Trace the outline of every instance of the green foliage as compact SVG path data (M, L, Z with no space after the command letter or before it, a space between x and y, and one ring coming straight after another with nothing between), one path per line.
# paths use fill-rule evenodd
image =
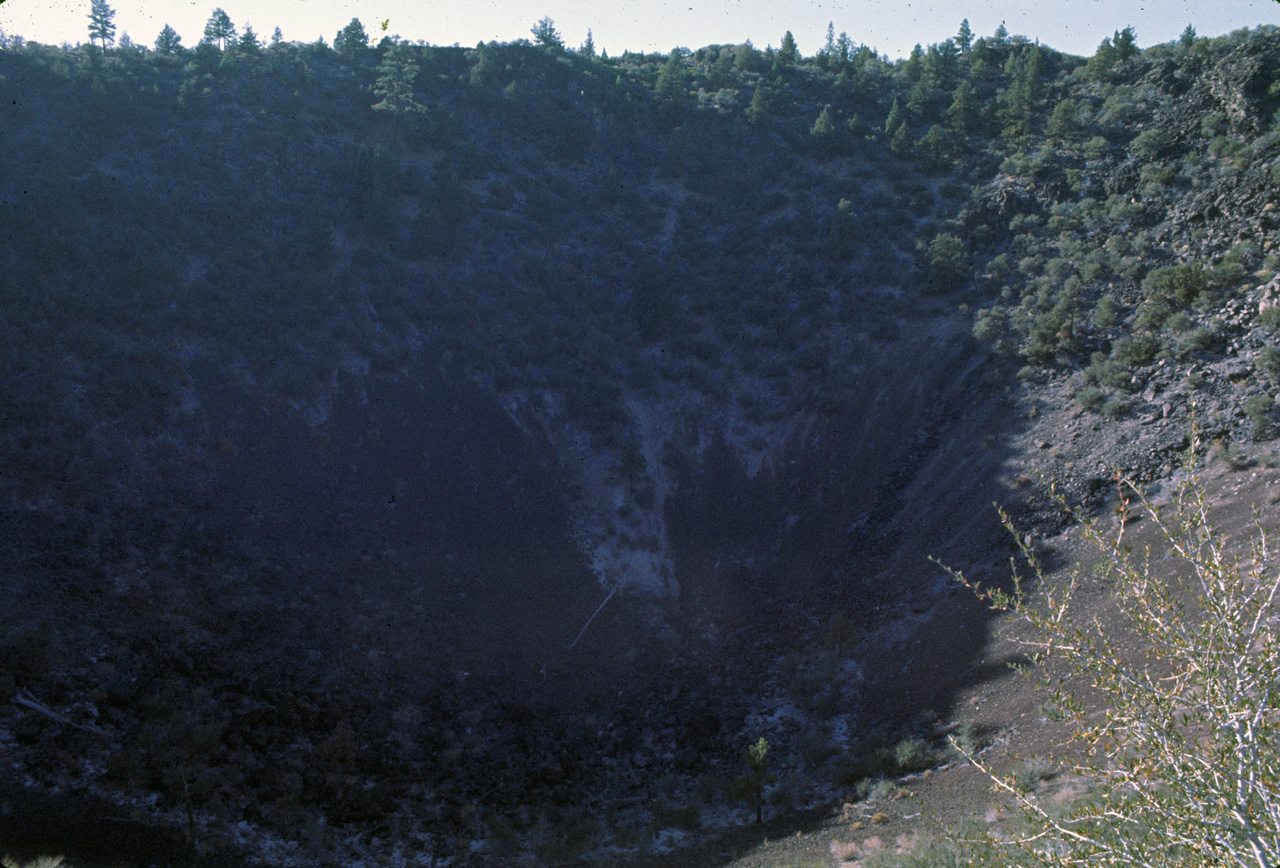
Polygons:
M1269 377L1273 382L1280 381L1280 348L1273 345L1265 347L1259 351L1256 361L1257 367Z
M1136 43L1136 34L1132 27L1126 27L1122 30L1116 31L1112 37L1104 38L1097 50L1086 66L1086 71L1093 79L1106 79L1118 65L1136 56L1139 52Z
M763 823L764 788L773 780L768 771L770 746L766 738L761 736L759 740L744 750L742 759L748 770L747 774L738 780L738 789L755 807L757 824Z
M654 87L654 97L657 114L665 124L676 125L684 114L686 99L686 76L684 55L680 49L673 49L663 66Z
M1203 269L1198 266L1184 264L1153 269L1142 281L1141 288L1144 296L1149 303L1162 304L1173 310L1182 310L1196 302L1209 288L1207 277Z
M893 153L899 156L905 156L911 152L913 143L908 124L904 122L899 125L893 134L890 141L890 147Z
M398 142L401 119L407 116L426 112L426 106L416 100L415 93L415 81L419 71L413 46L403 42L397 42L386 50L377 69L378 76L372 90L374 96L381 99L373 105L373 110L391 114L394 123L393 134L393 146Z
M242 54L247 55L256 55L261 51L262 45L255 32L250 25L246 24L243 32L236 43L237 50Z
M336 34L333 43L334 50L345 57L351 58L356 56L368 47L369 38L360 20L354 17L350 22Z
M1011 774L1011 780L1015 789L1022 793L1032 792L1040 782L1052 779L1058 772L1058 767L1053 762L1042 757L1030 757L1020 761L1014 768Z
M748 106L744 111L744 116L747 121L754 125L759 123L767 117L769 112L769 102L767 92L763 83L758 82L754 89L752 98Z
M1112 351L1112 357L1130 368L1146 365L1153 361L1160 348L1158 340L1149 335L1138 334L1121 339L1114 344Z
M173 56L178 54L182 50L181 39L178 33L166 23L164 27L157 37L155 44L155 49L157 53L166 56Z
M552 49L563 49L563 41L560 33L555 26L554 21L549 17L543 17L532 26L531 32L537 45Z
M777 63L783 67L793 67L800 61L800 54L796 43L791 31L787 30L784 35L777 56Z
M105 0L91 0L91 7L89 16L90 22L88 30L91 42L96 39L104 51L112 45L115 40L116 26L113 21L116 11L110 7Z
M1045 66L1044 52L1037 46L1032 46L1029 50L1011 53L1003 69L1009 83L998 99L997 114L1004 125L1003 136L1008 139L1018 139L1031 135L1034 112L1043 95L1043 78Z
M825 106L814 123L810 130L811 137L815 144L820 150L828 152L834 151L838 146L836 126L832 117L830 106Z
M1144 130L1129 143L1130 151L1138 158L1145 161L1153 159L1159 155L1163 144L1162 136L1156 130Z
M1119 320L1120 308L1113 296L1109 294L1104 294L1098 298L1092 316L1092 322L1095 328L1102 329L1108 329L1114 327Z
M950 232L943 232L936 235L924 248L924 273L926 284L930 291L937 293L947 293L956 291L964 287L971 280L973 270L969 261L967 247L960 238Z
M905 113L896 96L892 103L890 111L886 119L884 129L886 134L892 136L905 122Z
M921 771L934 765L938 759L928 743L918 738L907 738L897 743L894 748L894 761L898 769L904 773L909 773Z
M966 81L962 81L956 88L952 98L952 102L947 111L947 119L950 126L958 135L965 136L976 131L980 114L980 107L977 96L972 86Z
M236 37L236 29L229 16L221 7L214 9L204 29L202 42L215 46L220 50L224 50Z
M1252 396L1245 401L1243 408L1246 416L1252 424L1252 436L1256 439L1260 439L1265 432L1270 427L1275 407L1274 399L1270 395L1262 394Z

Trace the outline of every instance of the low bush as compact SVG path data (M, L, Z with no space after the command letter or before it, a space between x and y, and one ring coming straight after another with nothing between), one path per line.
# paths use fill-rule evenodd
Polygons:
M1204 492L1188 484L1175 491L1167 511L1147 501L1136 482L1120 483L1120 515L1113 534L1083 515L1073 515L1099 557L1092 571L1050 578L1025 538L1014 532L1029 573L1014 572L1011 592L975 585L953 574L995 608L1010 612L1032 631L1022 642L1035 664L1053 657L1066 665L1042 668L1044 682L1091 763L1077 770L1095 782L1094 796L1060 815L1025 792L1031 765L1011 778L994 775L970 752L969 760L990 773L995 786L1022 807L1030 832L1001 839L982 831L976 836L994 855L977 852L962 864L1072 866L1169 866L1208 865L1273 866L1280 863L1280 704L1276 694L1276 672L1280 670L1280 564L1259 524L1243 554L1228 551L1228 537L1213 526ZM1085 584L1110 588L1121 619L1104 631L1079 615L1077 596ZM1148 552L1134 552L1125 539L1126 518L1138 510L1158 530L1169 557L1157 560ZM1101 697L1086 703L1072 686L1082 675L1091 680Z

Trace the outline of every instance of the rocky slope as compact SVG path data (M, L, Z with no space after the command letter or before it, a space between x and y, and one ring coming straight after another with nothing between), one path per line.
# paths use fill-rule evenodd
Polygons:
M1084 61L1005 35L937 46L897 65L857 49L786 61L740 45L608 60L525 45L412 49L425 116L394 125L369 107L391 45L338 54L321 45L161 54L6 44L0 54L1 131L22 169L0 178L0 221L15 243L4 248L0 524L5 556L0 648L0 748L19 782L0 796L0 842L23 854L54 845L85 866L173 851L192 862L612 863L716 858L754 813L743 749L764 736L771 747L770 830L784 830L846 801L876 775L918 771L958 704L994 676L989 615L953 590L931 559L991 570L1009 553L993 502L1029 531L1061 531L1049 484L1086 509L1103 505L1116 470L1150 483L1169 476L1190 440L1213 444L1225 463L1266 460L1280 366L1271 194L1276 185L1277 35L1264 29Z

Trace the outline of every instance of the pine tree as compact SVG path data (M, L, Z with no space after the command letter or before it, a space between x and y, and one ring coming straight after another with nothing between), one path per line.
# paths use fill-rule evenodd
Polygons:
M763 85L757 82L751 101L744 113L745 119L752 124L757 124L768 116L769 109L768 98Z
M173 56L180 52L182 48L181 43L181 38L174 29L167 24L165 26L157 37L155 44L155 49L157 53L166 56Z
M965 136L973 132L977 123L979 112L979 105L972 86L967 82L961 82L955 90L951 104L947 112L947 116L951 129L960 135Z
M884 127L885 133L892 136L905 122L905 116L904 111L897 97L895 97Z
M1137 54L1139 50L1136 44L1136 34L1132 26L1128 26L1121 30L1115 32L1112 43L1117 55L1117 59L1121 61L1127 60Z
M251 25L246 23L245 28L237 43L237 47L240 52L247 55L255 55L259 53L262 47L261 43Z
M819 66L825 70L830 68L835 61L837 50L833 22L829 22L826 35L824 46L819 52L817 57Z
M1003 69L1011 82L999 98L999 117L1006 124L1002 134L1007 138L1014 139L1029 135L1034 110L1041 98L1043 89L1044 55L1039 46L1032 46L1030 50L1020 54L1011 54Z
M903 122L897 128L891 139L890 148L897 155L902 156L910 152L912 146L912 142L909 129L907 124Z
M208 44L215 44L222 51L230 42L236 38L236 29L228 14L221 8L216 7L206 25L202 41Z
M956 38L955 36L955 43L962 53L968 53L971 48L973 40L973 35L967 18L961 22Z
M596 55L595 46L591 29L588 29L587 37L580 49L580 54L585 57L593 59Z
M112 22L116 11L107 5L106 0L92 0L91 4L89 32L91 45L96 38L100 43L104 52L115 40L116 25Z
M369 38L358 18L353 18L335 37L333 45L335 51L349 58L354 57L361 51L368 47Z
M832 117L830 106L825 106L819 115L811 129L811 136L815 144L824 151L834 151L837 143L836 136L837 129Z
M536 44L548 48L563 49L563 40L553 21L550 17L544 17L531 28L531 32L535 39Z
M777 62L780 67L794 67L800 58L799 50L792 33L788 30L784 35L781 45L777 55Z
M426 107L414 99L414 84L419 68L414 58L413 48L409 43L397 42L386 51L378 68L378 77L373 87L373 94L381 99L372 106L375 111L385 111L391 113L393 120L393 147L397 144L401 117L413 113L425 113Z
M654 99L658 113L664 122L674 124L678 122L684 111L685 93L685 68L683 55L679 49L673 49L659 75L654 88Z

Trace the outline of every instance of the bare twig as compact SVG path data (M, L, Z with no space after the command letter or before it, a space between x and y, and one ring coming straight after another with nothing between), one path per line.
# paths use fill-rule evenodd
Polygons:
M570 652L574 648L590 624L609 601L617 592L617 587L615 587L586 622L569 647Z
M14 699L15 704L36 712L64 725L103 737L110 737L108 732L96 726L78 724L55 712L37 700L28 692L24 690L18 692Z

